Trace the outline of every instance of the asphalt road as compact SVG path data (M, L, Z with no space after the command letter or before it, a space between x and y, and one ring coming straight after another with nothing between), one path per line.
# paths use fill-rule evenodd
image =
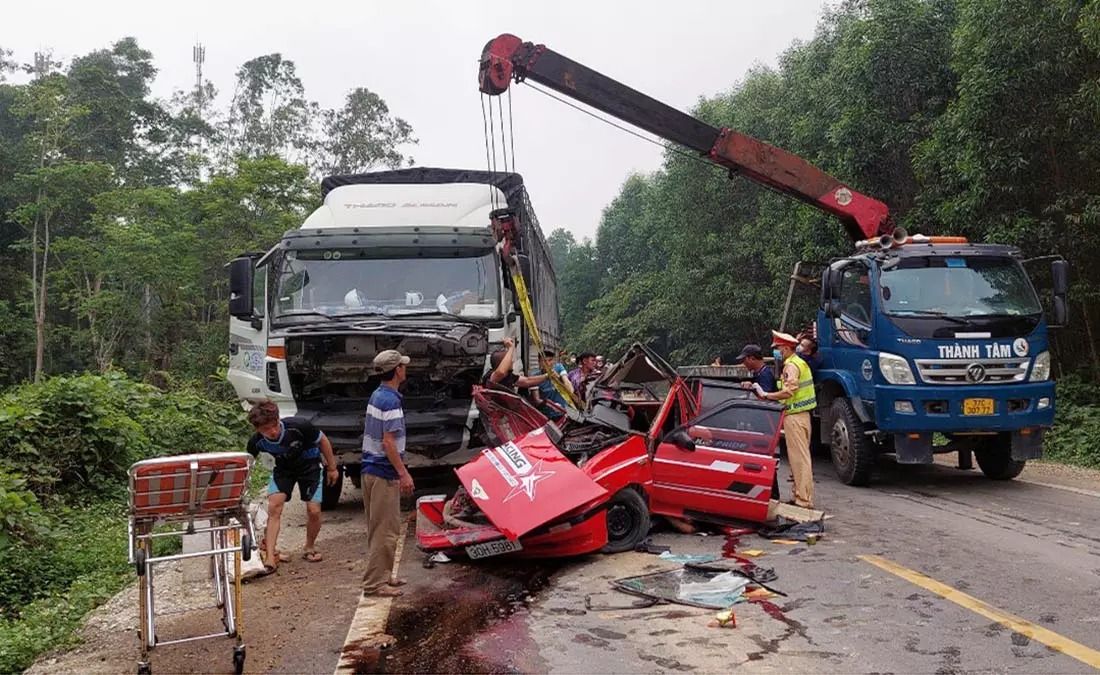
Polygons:
M825 461L816 469L819 505L831 514L826 538L814 546L777 544L752 535L741 537L736 548L766 551L756 562L779 573L775 586L789 595L769 603L737 605L737 629L708 628L712 612L675 605L626 610L585 610L585 595L596 605L628 605L633 598L608 590L611 579L675 567L647 554L627 553L553 565L502 561L422 567L423 558L410 544L401 563L402 574L413 579L408 594L389 607L386 631L397 639L395 647L344 663L359 672L725 672L738 667L752 672L939 673L974 672L1089 672L1100 660L1100 555L1100 491L1093 475L1030 467L1024 478L1043 483L989 481L978 472L939 466L910 469L883 463L873 488L857 489L839 485ZM719 553L725 538L662 533L654 538L679 553ZM942 584L941 595L959 591L973 598L954 602L859 557L877 556L902 568L901 575L922 574ZM1013 616L1032 622L1035 626L1002 625Z

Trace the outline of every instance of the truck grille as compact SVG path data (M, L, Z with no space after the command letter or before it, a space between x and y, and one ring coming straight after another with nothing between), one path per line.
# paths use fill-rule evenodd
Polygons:
M1026 376L1029 362L1028 358L1016 358L1012 359L915 359L922 382L933 384L962 385L973 384L999 384L1023 381Z

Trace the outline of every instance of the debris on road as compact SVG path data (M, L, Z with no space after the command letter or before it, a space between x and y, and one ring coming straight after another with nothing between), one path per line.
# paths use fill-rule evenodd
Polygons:
M715 614L714 619L708 623L708 627L732 628L736 628L736 618L732 609L727 609Z
M719 559L719 556L708 554L673 554L669 550L657 556L662 560L675 563L700 563L711 562Z
M794 541L805 542L812 536L815 542L825 534L825 525L823 519L815 521L799 522L780 516L774 523L759 529L758 534L763 537L776 541Z

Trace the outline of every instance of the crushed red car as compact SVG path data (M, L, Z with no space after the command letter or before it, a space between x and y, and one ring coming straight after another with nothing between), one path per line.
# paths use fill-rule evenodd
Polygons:
M723 524L766 521L774 482L783 406L749 397L727 383L683 379L664 360L643 345L635 345L594 383L586 410L553 423L518 395L483 387L475 390L475 400L495 445L456 471L463 488L452 500L440 495L418 499L417 540L420 549L479 558L505 554L528 557L560 557L631 550L648 535L652 514Z

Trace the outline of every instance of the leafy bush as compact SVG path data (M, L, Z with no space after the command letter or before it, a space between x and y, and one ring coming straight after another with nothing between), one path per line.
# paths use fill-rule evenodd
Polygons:
M1100 405L1088 405L1073 402L1072 395L1062 398L1062 385L1059 381L1055 426L1045 437L1044 454L1049 459L1083 466L1100 468Z
M241 448L245 424L242 411L230 404L210 402L189 391L163 392L151 386L137 383L116 372L105 375L62 376L15 388L0 397L0 446L7 448L0 467L23 474L31 491L40 496L102 494L125 484L127 467L139 459L164 455Z
M20 544L0 552L0 604L5 610L0 616L0 672L18 672L30 665L38 654L52 648L72 643L74 629L78 627L86 613L108 599L133 577L126 559L126 519L121 503L85 509L60 508L52 515L65 526L58 527L47 545L31 546Z
M23 478L0 470L0 554L15 543L33 543L48 534L47 520L35 495L26 488L26 482Z

